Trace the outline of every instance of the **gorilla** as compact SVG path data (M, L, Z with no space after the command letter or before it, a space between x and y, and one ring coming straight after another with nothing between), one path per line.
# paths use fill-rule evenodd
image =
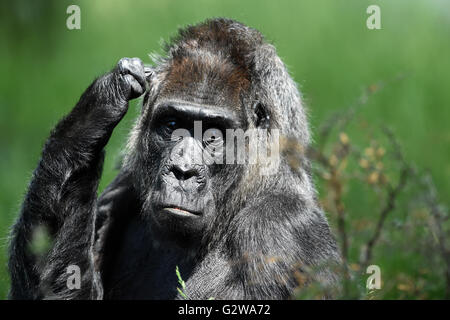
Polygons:
M139 58L122 58L112 71L96 79L83 94L73 110L55 126L44 147L41 158L33 175L18 218L12 230L9 261L11 281L10 299L290 299L298 286L305 288L314 282L333 287L338 281L331 265L341 263L337 248L326 219L318 204L307 157L303 153L298 158L298 166L294 166L280 149L277 165L268 174L264 161L249 162L248 151L255 145L269 146L267 136L276 142L286 138L305 149L310 143L308 123L298 90L272 45L256 30L233 20L217 18L181 29L165 48L164 56L156 57L153 65L145 67ZM126 113L129 101L142 95L142 110L131 132L119 174L98 198L97 192L104 156L104 149L114 129ZM30 249L38 228L46 230L51 241L47 251L39 254ZM251 142L246 135L243 146L230 144L229 140L237 140L239 132L269 132L266 137L259 135ZM79 272L79 286L69 286L73 265ZM239 147L247 152L244 161L236 161ZM186 285L178 291L177 267Z

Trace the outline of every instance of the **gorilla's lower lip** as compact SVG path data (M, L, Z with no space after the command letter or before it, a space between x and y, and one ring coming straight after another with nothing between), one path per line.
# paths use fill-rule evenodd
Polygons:
M163 210L169 213L171 213L180 216L189 217L193 217L200 216L200 213L196 212L194 212L183 209L176 207L164 207Z

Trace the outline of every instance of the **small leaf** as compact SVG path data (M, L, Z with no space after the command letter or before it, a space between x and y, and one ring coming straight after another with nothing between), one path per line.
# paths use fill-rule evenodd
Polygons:
M177 286L177 290L183 298L187 299L187 297L185 293L179 288Z
M178 283L180 284L183 290L185 290L185 283L181 277L181 274L180 274L178 266L176 266L176 274L178 279Z

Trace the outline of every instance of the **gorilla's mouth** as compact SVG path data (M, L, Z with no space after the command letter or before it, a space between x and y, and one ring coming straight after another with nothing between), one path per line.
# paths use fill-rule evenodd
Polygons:
M176 215L182 217L197 217L201 215L201 213L199 212L190 211L186 209L178 207L165 207L161 210L167 213Z

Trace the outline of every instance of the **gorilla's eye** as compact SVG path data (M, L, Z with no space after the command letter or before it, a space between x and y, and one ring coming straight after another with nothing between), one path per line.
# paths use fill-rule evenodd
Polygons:
M160 124L158 130L160 134L162 136L167 138L172 136L173 132L181 127L181 123L175 118L170 117L170 118L161 119L159 122Z
M218 144L222 142L223 136L222 131L218 129L210 129L206 130L203 136L203 140L204 144L209 145L214 144Z
M169 134L169 135L174 131L180 127L179 122L176 120L178 119L170 118L162 121L162 132L165 134Z
M177 127L177 121L173 119L169 119L171 120L167 120L166 125L166 127L172 130L175 130Z

